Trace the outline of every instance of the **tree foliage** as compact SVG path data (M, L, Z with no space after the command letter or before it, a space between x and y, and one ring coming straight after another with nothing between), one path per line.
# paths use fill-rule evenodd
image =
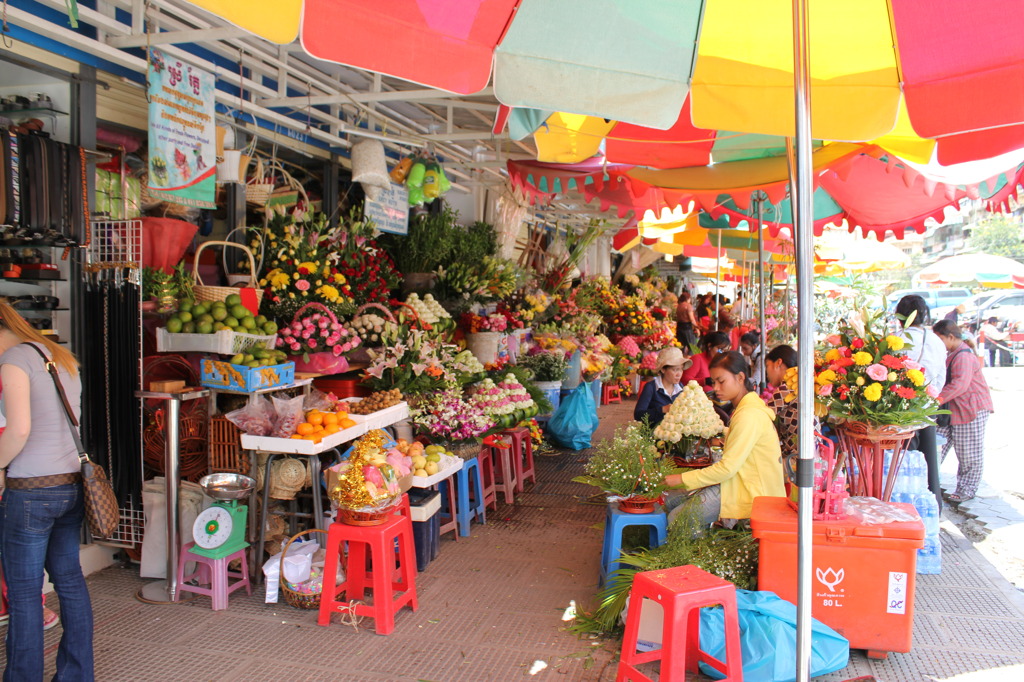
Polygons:
M999 214L991 216L977 223L972 230L969 243L972 250L982 253L1003 256L1024 263L1024 240L1022 240L1022 224L1012 216Z

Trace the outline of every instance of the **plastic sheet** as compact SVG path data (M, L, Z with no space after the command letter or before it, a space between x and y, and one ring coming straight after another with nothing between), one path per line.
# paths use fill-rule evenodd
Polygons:
M871 497L853 497L845 499L843 510L853 522L870 525L876 525L897 522L909 522L921 520L918 514L909 512L899 506Z

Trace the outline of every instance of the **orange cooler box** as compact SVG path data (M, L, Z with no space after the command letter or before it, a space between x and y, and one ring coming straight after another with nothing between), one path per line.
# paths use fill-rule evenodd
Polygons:
M812 593L812 616L830 626L849 640L851 648L867 650L870 657L884 657L887 652L910 652L912 639L917 550L923 546L925 533L923 521L867 525L848 520L814 522ZM797 599L797 514L782 497L759 497L754 500L751 518L753 537L759 540L758 589L770 591L795 604ZM905 508L913 511L913 505L901 504Z

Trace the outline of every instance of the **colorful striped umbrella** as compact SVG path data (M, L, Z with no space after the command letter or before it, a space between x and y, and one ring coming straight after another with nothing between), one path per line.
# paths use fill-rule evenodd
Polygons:
M1005 257L986 254L963 254L940 260L920 271L916 276L917 281L930 284L945 284L950 283L975 285L996 288L1024 288L1024 264Z
M196 4L272 41L287 44L299 33L304 49L316 57L467 95L484 89L492 78L497 99L508 106L575 113L665 130L676 124L688 95L692 101L691 121L699 128L787 136L794 133L792 0L437 0L191 0ZM937 146L938 159L946 163L989 157L1024 146L1024 73L1024 17L1017 0L966 3L961 0L809 0L809 52L811 97L814 104L811 133L816 140L871 141L894 133L912 143Z

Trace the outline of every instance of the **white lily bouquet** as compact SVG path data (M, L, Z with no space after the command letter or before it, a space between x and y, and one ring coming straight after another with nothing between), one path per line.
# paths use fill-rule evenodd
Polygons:
M684 457L690 454L698 441L714 438L723 432L724 424L702 387L695 381L691 380L676 398L662 421L654 430L655 438L666 443L675 454Z

